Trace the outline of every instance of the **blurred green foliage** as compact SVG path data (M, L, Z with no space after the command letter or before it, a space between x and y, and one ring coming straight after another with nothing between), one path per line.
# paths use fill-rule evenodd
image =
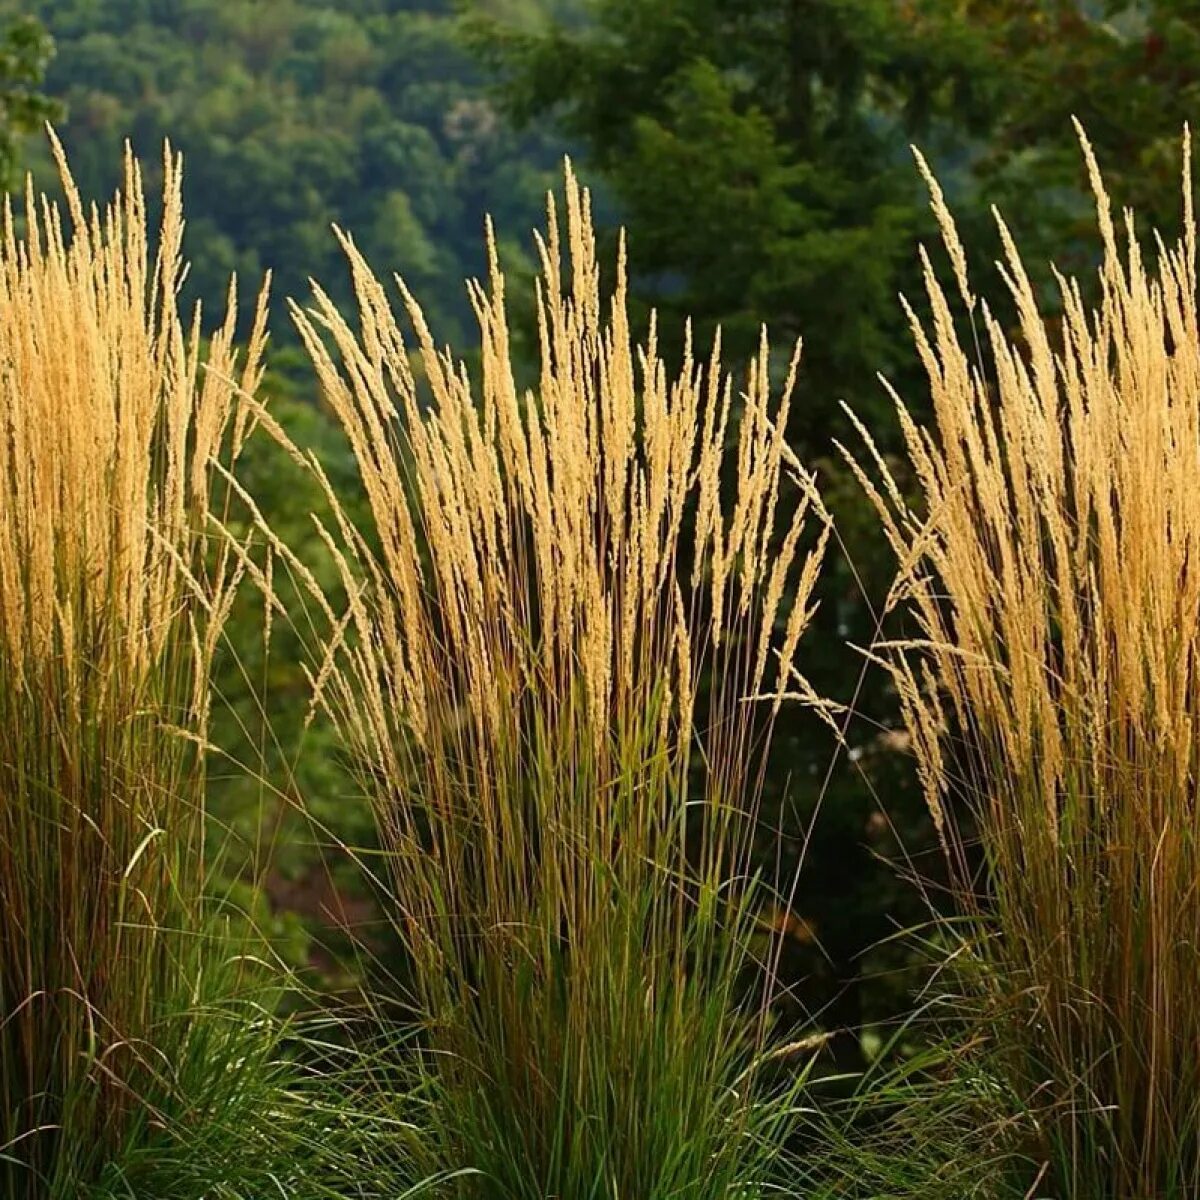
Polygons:
M55 54L54 42L43 26L28 15L7 16L0 8L0 186L11 187L17 182L18 150L23 136L62 115L60 106L41 91L46 69Z
M905 147L910 139L982 130L992 98L983 61L989 49L959 18L959 4L936 0L906 6L880 0L592 0L583 19L528 31L478 13L470 25L476 47L498 68L506 109L521 125L548 114L587 149L589 161L611 185L629 232L639 299L678 319L663 322L665 335L677 339L685 314L694 317L703 344L719 324L729 349L743 356L752 350L764 320L777 340L802 335L806 346L804 394L789 433L805 442L828 438L841 396L876 401L875 371L890 371L908 358L896 291L914 282L913 235L927 226L923 194Z
M515 267L529 254L528 230L540 220L545 194L560 168L561 143L535 130L515 134L483 90L481 70L458 38L459 16L442 0L348 0L335 4L314 0L37 0L26 6L49 28L60 50L47 75L47 91L67 106L60 132L84 196L111 191L126 137L151 169L165 137L185 156L185 206L189 221L190 291L211 313L220 310L231 271L249 288L269 269L274 272L274 341L294 340L281 298L307 296L310 275L342 297L347 273L330 224L348 229L380 270L399 271L424 300L438 337L458 341L470 311L462 281L481 271L483 215L491 212Z

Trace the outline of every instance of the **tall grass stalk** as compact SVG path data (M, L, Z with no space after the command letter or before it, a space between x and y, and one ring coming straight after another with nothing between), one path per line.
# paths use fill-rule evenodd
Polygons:
M1018 314L1014 333L971 294L962 246L935 183L932 192L962 303L982 333L987 369L959 339L953 308L925 260L932 327L911 319L931 387L935 424L925 431L898 405L908 453L924 502L914 511L877 455L878 488L862 473L902 566L891 599L916 619L913 638L876 648L896 681L928 799L968 911L979 917L981 979L1003 1071L1033 1121L1032 1151L1048 1168L1039 1192L1077 1198L1191 1197L1200 1194L1200 888L1200 737L1200 338L1196 306L1196 238L1186 153L1183 238L1146 263L1129 213L1118 231L1094 157L1079 131L1095 192L1103 250L1096 307L1088 308L1078 282L1058 276L1062 321L1044 316L1010 234L1001 221L1003 272ZM969 829L979 831L984 885L974 887Z
M416 339L412 357L383 286L344 236L359 305L354 328L318 288L311 309L293 312L328 399L356 452L374 523L354 529L329 488L337 526L324 532L351 599L314 677L315 697L337 720L380 823L397 926L412 961L414 1004L424 1026L431 1103L430 1166L471 1171L461 1185L472 1196L610 1199L757 1195L781 1140L787 1102L756 1092L753 1066L763 1051L767 1011L740 995L756 888L748 858L764 751L781 700L811 693L794 665L828 524L810 479L789 454L782 437L798 356L773 402L765 339L740 400L714 353L671 374L650 339L636 347L628 325L623 251L610 301L603 301L587 193L568 175L565 231L551 203L536 296L541 369L535 390L521 392L514 375L503 279L490 238L490 284L470 290L481 330L479 380L435 344L414 298L399 284Z
M204 751L209 704L208 671L242 567L226 548L210 553L202 531L210 499L210 458L235 459L249 426L234 397L258 386L265 333L265 294L244 354L234 354L235 297L222 326L202 349L199 318L185 326L176 307L182 276L181 162L168 149L164 157L162 223L151 231L140 169L127 152L123 190L105 209L85 211L56 143L66 200L65 214L29 184L22 221L7 204L0 239L0 1135L0 1190L5 1196L78 1197L95 1185L136 1194L120 1164L145 1177L148 1144L189 1130L200 1141L222 1121L254 1111L254 1065L265 1025L226 1005L237 971L203 915ZM227 1195L210 1179L187 1189L181 1181L202 1155L177 1176L171 1195Z

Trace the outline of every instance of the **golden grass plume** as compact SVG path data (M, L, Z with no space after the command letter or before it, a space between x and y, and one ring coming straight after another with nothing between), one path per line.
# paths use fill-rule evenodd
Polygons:
M212 457L234 457L248 429L248 418L235 410L236 390L257 388L265 330L265 295L240 365L234 350L235 298L231 289L228 318L205 348L198 318L185 326L177 307L182 275L181 161L165 149L161 224L152 230L139 166L127 150L123 189L106 208L85 210L56 141L66 212L28 184L23 216L6 203L0 240L0 1019L1 1177L70 1190L79 1162L104 1155L144 1113L138 1096L172 1069L156 1039L163 1004L185 987L178 926L194 916L203 877L203 749L209 701L208 670L241 567L228 551L209 553L204 529Z
M1078 130L1095 196L1103 251L1093 306L1084 285L1055 272L1062 317L1047 317L1010 233L997 217L1004 253L1001 272L1016 309L1015 329L979 304L985 361L960 336L953 305L924 259L931 325L910 312L917 347L928 374L934 421L926 430L897 402L920 505L911 507L879 454L861 475L901 565L890 602L916 621L910 637L874 648L894 677L933 816L970 909L991 919L983 957L1006 1019L1000 1038L1011 1081L1036 1118L1039 1149L1064 1195L1186 1196L1200 1188L1200 1013L1195 957L1200 940L1200 814L1198 810L1200 687L1200 331L1197 326L1195 243L1188 146L1185 140L1183 237L1147 264L1129 211L1119 231L1090 145ZM976 309L954 221L936 189L934 204L966 311ZM987 882L981 898L972 892L971 829L980 836Z
M783 442L799 348L775 401L765 336L740 397L721 367L719 345L700 363L689 345L677 372L659 356L654 330L637 346L628 324L624 248L608 298L602 290L588 195L567 172L565 228L551 202L535 298L540 368L532 389L518 385L503 277L489 233L489 282L470 289L481 333L476 373L436 345L416 301L397 279L416 342L411 351L383 286L344 234L359 310L353 327L322 291L292 314L358 462L370 511L369 529L356 529L327 482L337 527L322 530L350 601L337 614L307 567L276 539L272 545L324 608L331 627L314 672L314 699L337 720L379 817L399 927L416 967L417 1005L429 1028L443 1086L457 1099L459 1155L467 1124L499 1121L511 1141L489 1134L495 1172L529 1170L548 1194L571 1193L570 1179L611 1177L614 1196L657 1194L655 1180L703 1126L735 1146L750 1103L717 1121L711 1114L736 1096L731 1065L755 1022L735 1013L734 979L744 959L695 932L734 918L749 886L747 853L766 740L780 703L793 695L817 702L795 663L829 527L813 483ZM691 1161L715 1190L723 1177L706 1149ZM717 1013L704 1033L698 1013Z

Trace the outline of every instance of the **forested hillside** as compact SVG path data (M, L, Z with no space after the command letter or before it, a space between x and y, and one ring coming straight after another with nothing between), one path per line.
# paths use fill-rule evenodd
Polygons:
M535 127L516 135L488 99L479 68L456 36L458 19L449 0L172 0L40 0L30 6L54 39L58 50L46 77L46 92L66 103L67 118L58 126L84 196L102 195L112 189L123 140L130 137L139 155L153 161L165 136L183 152L192 294L217 307L231 270L249 285L270 268L277 302L271 338L277 343L292 338L281 298L306 296L308 275L333 284L346 276L330 223L347 228L380 271L400 271L421 296L439 338L457 338L470 314L461 280L480 271L483 216L491 212L512 265L530 253L529 230L539 221L546 189L558 172L564 144ZM497 6L506 20L531 26L540 18L538 4ZM34 138L27 157L35 166L46 163L45 147Z

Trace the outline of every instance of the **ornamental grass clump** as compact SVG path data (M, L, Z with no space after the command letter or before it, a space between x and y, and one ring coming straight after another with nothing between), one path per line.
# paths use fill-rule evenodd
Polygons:
M266 313L262 301L245 352L234 354L235 297L223 325L202 348L199 318L186 327L180 317L181 165L168 149L163 162L162 222L151 230L139 167L127 153L123 189L106 208L85 210L59 152L66 214L30 186L21 219L6 205L0 239L0 1193L14 1197L235 1195L224 1183L260 1169L248 1150L273 1078L269 1013L234 1001L241 974L203 909L204 770L209 668L242 569L236 556L205 541L212 458L235 459L249 426L234 397L258 387Z
M394 921L408 953L431 1103L423 1151L431 1169L458 1170L464 1194L501 1197L696 1198L758 1195L781 1140L789 1103L755 1078L765 1047L767 1010L740 990L751 970L749 935L757 888L748 859L765 747L781 701L812 694L794 666L828 529L814 486L782 441L797 358L774 401L765 340L740 397L713 354L670 371L650 338L637 347L628 326L623 252L609 300L603 299L587 193L568 174L564 230L551 203L536 297L540 374L524 392L514 375L503 279L490 238L490 284L470 288L481 332L477 376L436 346L414 298L399 284L416 339L411 353L386 292L345 236L359 310L353 327L318 288L311 309L292 309L323 388L355 451L374 521L354 529L329 488L337 524L324 532L349 598L314 672L314 696L337 720L382 833Z
M933 327L911 320L931 386L934 424L922 430L899 403L910 466L923 499L914 509L877 455L878 488L862 473L901 565L891 602L911 614L912 637L876 648L895 680L929 802L968 914L977 918L976 963L1004 1082L1023 1105L1029 1135L1022 1148L1045 1172L1039 1193L1080 1198L1192 1197L1200 1193L1200 810L1200 337L1196 307L1196 238L1186 153L1183 238L1147 263L1128 212L1119 233L1092 152L1080 133L1097 204L1103 253L1094 308L1078 282L1056 274L1062 317L1046 318L1004 223L1002 273L1016 307L1016 328L1005 326L970 290L962 247L936 185L932 193L963 306L981 332L985 355L963 348L950 301L925 260Z

